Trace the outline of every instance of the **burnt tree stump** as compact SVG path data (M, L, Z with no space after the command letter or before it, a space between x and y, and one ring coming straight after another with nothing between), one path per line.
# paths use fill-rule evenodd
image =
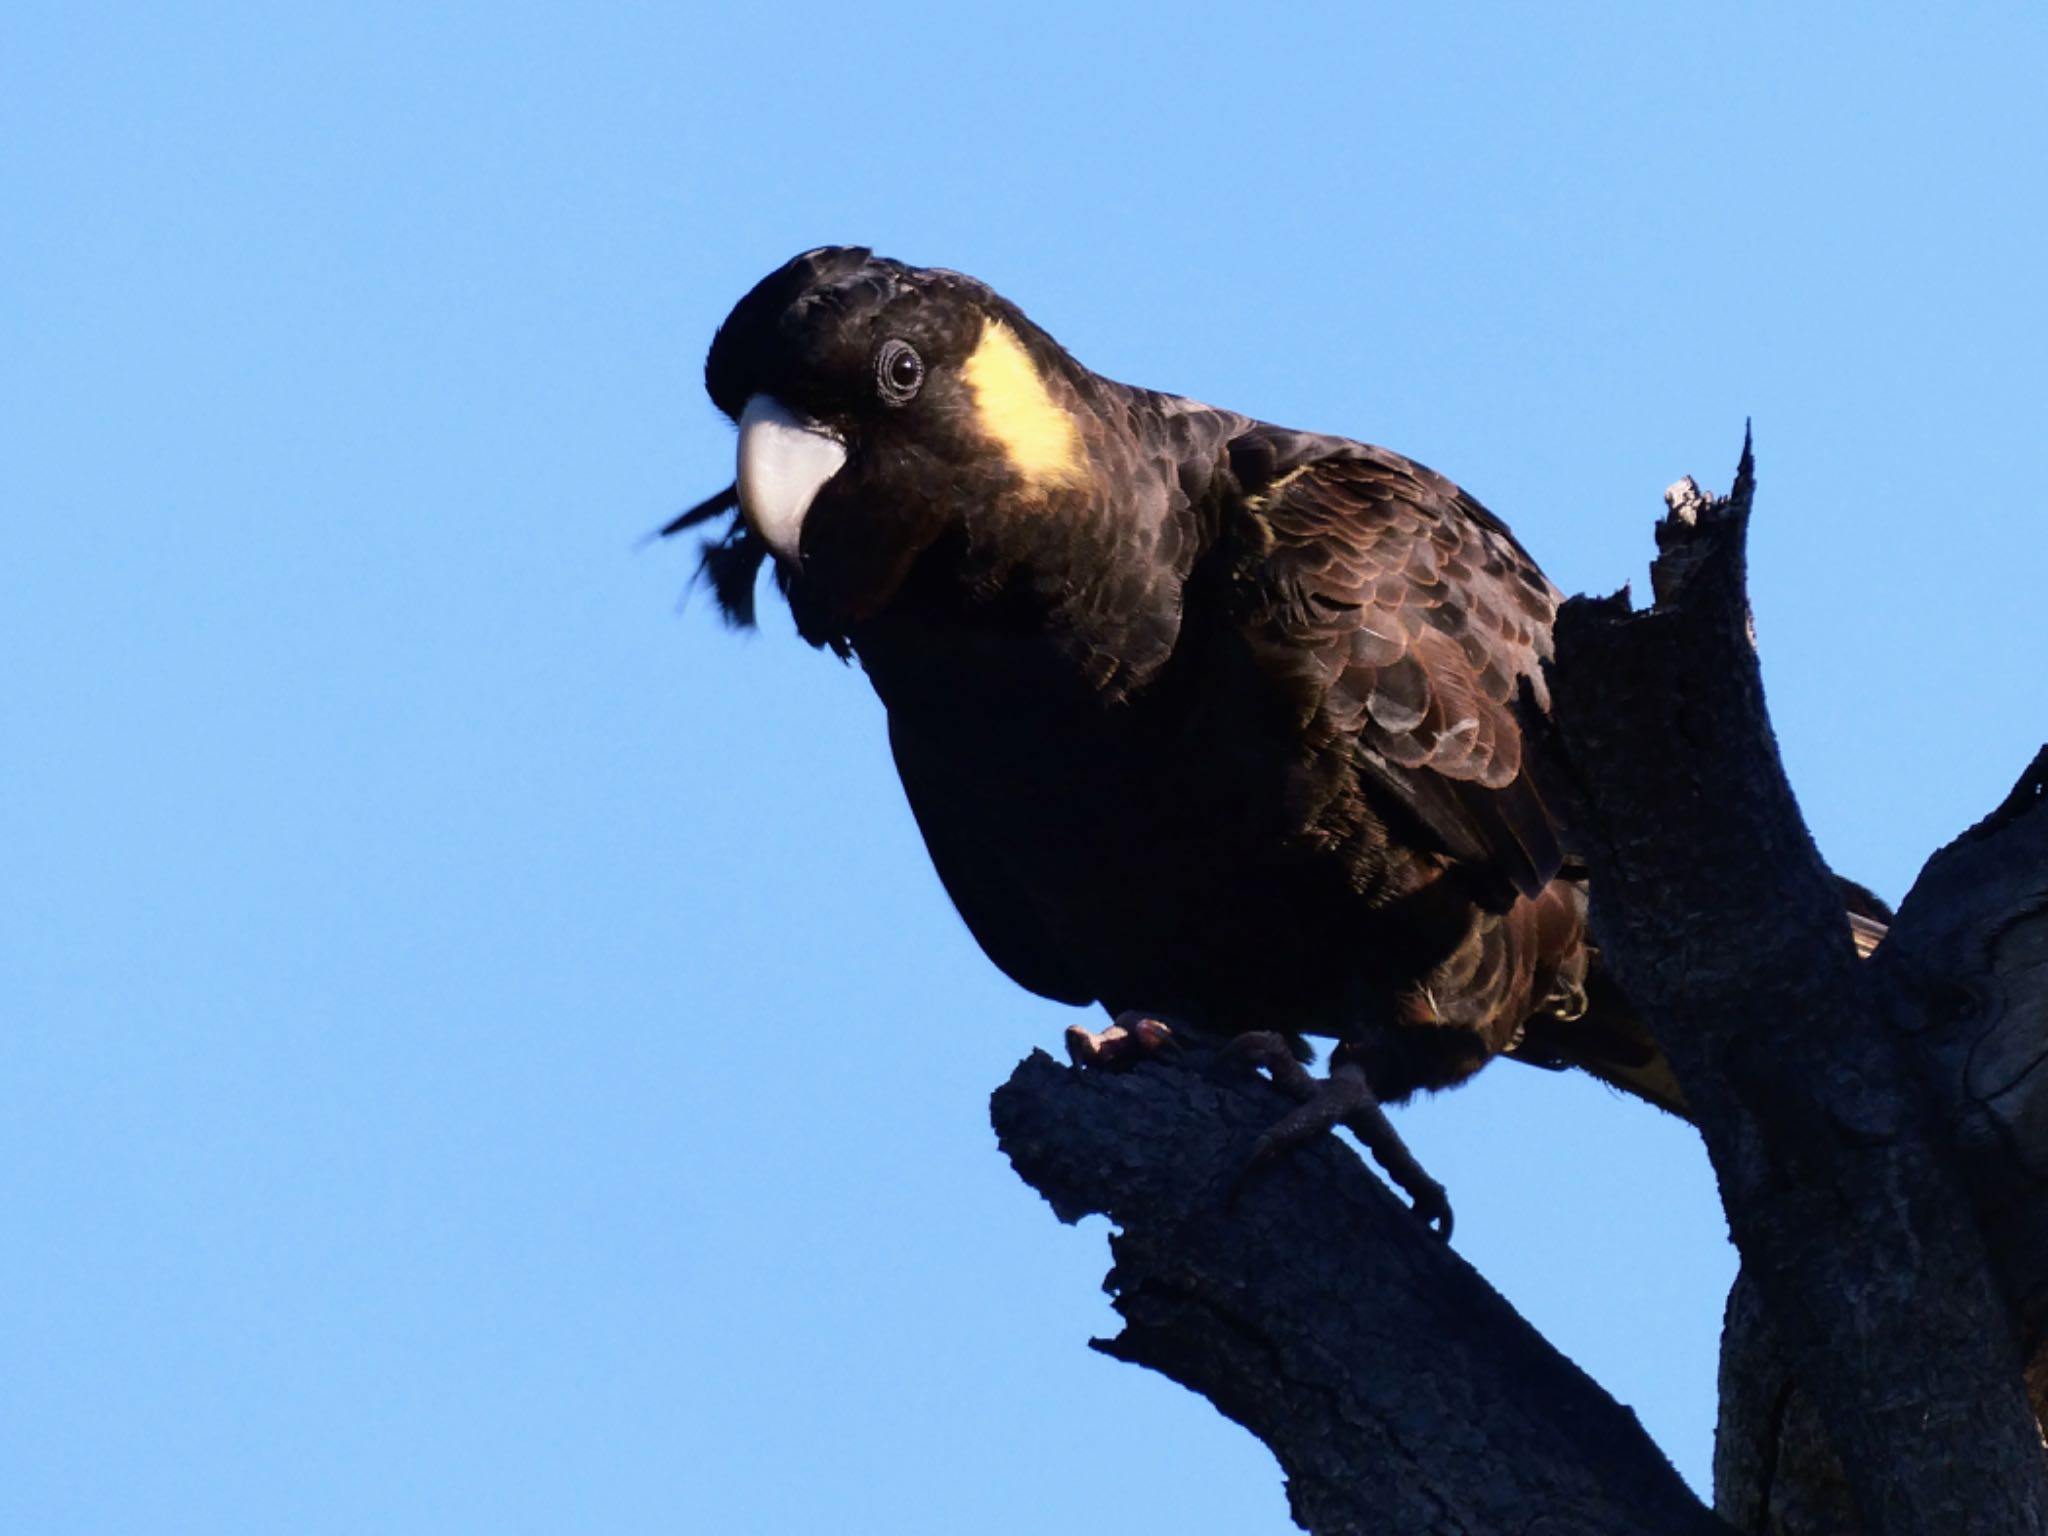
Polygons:
M1108 1285L1125 1327L1097 1348L1178 1379L1261 1437L1285 1468L1294 1518L1312 1532L1728 1532L1902 1536L2048 1531L2048 1466L2037 1418L2048 1387L2048 869L2048 747L1994 813L1930 859L1873 958L1855 958L1837 886L1814 847L1783 774L1764 703L1745 592L1745 544L1756 479L1747 441L1731 494L1714 499L1686 480L1667 494L1649 610L1633 611L1627 595L1569 601L1558 617L1548 717L1524 703L1524 728L1542 732L1591 877L1595 932L1607 964L1668 1055L1705 1139L1743 1265L1724 1332L1714 1514L1694 1499L1632 1417L1551 1347L1334 1138L1262 1176L1257 1198L1233 1202L1232 1187L1256 1138L1292 1101L1202 1048L1122 1074L1074 1070L1034 1052L991 1101L998 1138L1020 1174L1069 1222L1099 1211L1116 1223Z

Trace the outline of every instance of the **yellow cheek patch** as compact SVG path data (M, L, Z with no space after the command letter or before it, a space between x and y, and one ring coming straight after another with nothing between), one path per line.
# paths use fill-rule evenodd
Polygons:
M1086 480L1085 461L1075 423L1069 413L1056 402L1018 336L1002 322L990 320L963 367L981 429L1003 452L1020 475L1034 487L1078 486Z

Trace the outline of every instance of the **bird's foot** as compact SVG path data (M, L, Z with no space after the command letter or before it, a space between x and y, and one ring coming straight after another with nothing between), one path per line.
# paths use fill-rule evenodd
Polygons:
M1398 1134L1372 1090L1362 1066L1338 1052L1326 1077L1318 1078L1296 1058L1285 1037L1275 1032L1254 1032L1235 1037L1225 1049L1225 1056L1265 1070L1277 1086L1299 1101L1299 1105L1269 1128L1259 1141L1238 1180L1238 1189L1255 1173L1340 1124L1353 1131L1395 1185L1410 1197L1415 1213L1444 1241L1451 1236L1452 1216L1445 1189L1425 1172Z
M1075 1066L1121 1069L1164 1052L1178 1053L1179 1047L1169 1027L1159 1019L1136 1010L1127 1010L1117 1015L1109 1027L1100 1032L1091 1032L1078 1025L1070 1026L1064 1034L1069 1058Z

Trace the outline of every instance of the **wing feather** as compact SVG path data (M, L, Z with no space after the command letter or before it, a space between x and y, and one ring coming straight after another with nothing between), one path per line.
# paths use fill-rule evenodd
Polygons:
M1317 456L1290 464L1285 445L1257 458L1277 468L1268 492L1248 486L1247 508L1264 524L1264 553L1252 577L1256 596L1248 627L1257 651L1331 737L1351 743L1362 774L1399 797L1452 857L1492 886L1498 900L1536 893L1554 876L1563 859L1557 828L1530 776L1513 704L1521 679L1529 679L1540 702L1558 594L1500 521L1445 478L1386 450L1323 438Z

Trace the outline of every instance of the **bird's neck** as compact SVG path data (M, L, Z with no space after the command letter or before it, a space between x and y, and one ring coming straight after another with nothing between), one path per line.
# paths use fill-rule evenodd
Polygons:
M1012 490L963 500L944 534L923 552L887 605L847 634L885 699L908 692L1016 707L1098 707L1117 704L1145 686L1161 672L1181 639L1189 579L1218 536L1221 503L1232 489L1229 444L1244 419L1150 392L1090 378L1073 404L1084 429L1085 474L1039 493Z

